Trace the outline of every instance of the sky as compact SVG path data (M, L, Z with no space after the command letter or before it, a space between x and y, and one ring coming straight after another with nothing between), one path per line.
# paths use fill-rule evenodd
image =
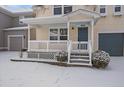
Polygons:
M12 12L21 12L28 11L32 11L32 5L3 5L2 7Z

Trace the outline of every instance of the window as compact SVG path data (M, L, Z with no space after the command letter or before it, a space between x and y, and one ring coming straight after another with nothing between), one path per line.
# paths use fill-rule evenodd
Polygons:
M62 5L54 5L54 15L61 15L62 13Z
M100 12L101 16L106 16L106 6L104 5L100 5Z
M52 28L54 29L50 29L50 40L67 40L67 28L55 28L57 29Z
M66 14L72 12L72 6L68 5L64 5L64 14Z
M115 12L121 12L121 5L115 5Z
M60 31L60 40L67 40L67 28L61 28Z
M70 5L54 5L53 11L54 13L52 14L57 15L66 14L72 12L72 6Z
M26 18L23 16L19 16L19 24L21 25L25 24L20 20Z
M50 40L58 40L58 29L50 29Z
M113 11L114 9L114 15L121 15L121 10L122 12L121 5L115 5Z

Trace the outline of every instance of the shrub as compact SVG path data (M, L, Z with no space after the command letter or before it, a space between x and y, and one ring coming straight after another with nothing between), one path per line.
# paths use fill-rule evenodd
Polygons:
M106 65L108 65L110 61L110 57L109 54L104 51L98 50L96 51L92 54L92 61L93 67L100 68L104 68L108 66Z
M56 54L57 61L62 62L64 62L68 60L68 57L67 52L63 51L59 52Z

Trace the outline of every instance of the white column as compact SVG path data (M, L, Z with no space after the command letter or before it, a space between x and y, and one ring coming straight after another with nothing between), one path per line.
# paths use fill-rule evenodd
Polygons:
M30 51L30 41L29 43L30 39L30 25L28 23L28 51Z
M67 24L68 34L68 42L70 39L70 34L69 30L70 26L69 28L70 24L70 22L68 20Z
M91 23L91 38L92 50L94 47L94 20L92 20Z
M68 49L68 63L70 63L70 47L71 49L70 44L70 34L69 27L70 29L69 25L70 27L70 22L68 20L67 24L68 34L68 41L67 45Z

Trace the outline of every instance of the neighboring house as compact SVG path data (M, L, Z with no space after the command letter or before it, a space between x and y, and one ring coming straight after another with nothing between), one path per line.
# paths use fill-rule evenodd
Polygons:
M13 51L20 50L23 48L27 48L28 44L27 46L28 42L28 38L27 34L28 32L28 28L27 24L22 23L20 20L21 18L28 17L32 17L32 12L24 12L12 13L12 12L5 9L1 7L0 8L0 50L9 50Z
M91 53L94 51L99 49L107 52L112 56L123 56L124 54L124 6L120 5L102 5L98 6L94 5L72 5L74 6L68 5L38 5L33 7L34 12L37 16L34 18L27 18L20 20L29 25L28 36L28 56L32 58L39 58L54 59L55 57L56 52L60 51L64 51L68 52L68 64L75 64L92 65L91 60ZM36 40L31 40L30 26L36 29Z

